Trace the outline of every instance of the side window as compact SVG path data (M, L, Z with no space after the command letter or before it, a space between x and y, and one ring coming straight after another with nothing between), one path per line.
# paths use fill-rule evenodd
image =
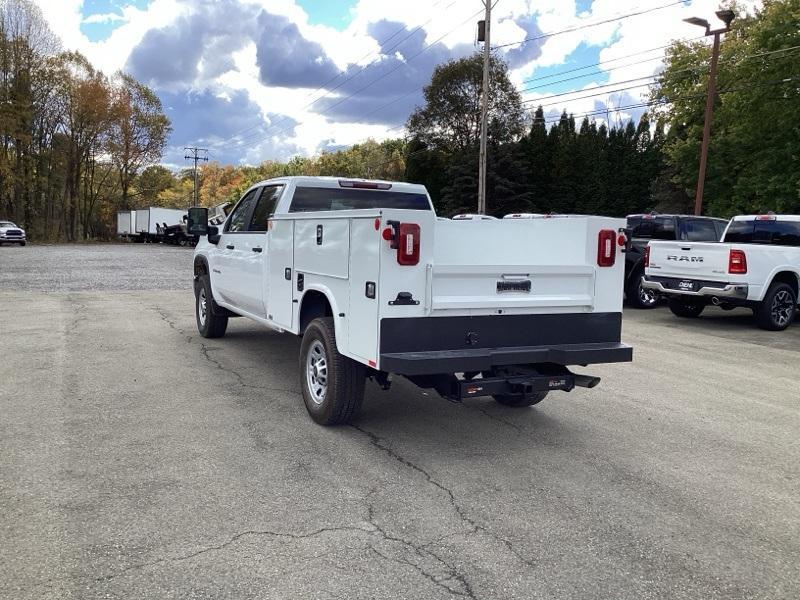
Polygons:
M249 226L248 231L253 232L267 232L267 222L269 218L274 212L277 202L280 197L283 190L283 186L267 186L262 188L262 192L255 209Z
M227 232L241 232L246 231L247 219L252 205L260 190L257 188L247 193L240 201L234 209L227 222L224 231Z
M690 241L717 241L719 238L714 222L710 220L698 219L688 219L684 221L684 230L681 238Z
M800 246L800 222L792 221L779 221L775 223L776 227L776 230L773 236L773 243L785 246Z

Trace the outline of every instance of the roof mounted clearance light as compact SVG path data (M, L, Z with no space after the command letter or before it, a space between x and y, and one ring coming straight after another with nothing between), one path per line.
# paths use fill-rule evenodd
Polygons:
M340 187L345 188L368 189L387 190L391 189L392 185L393 184L382 182L355 181L351 180L339 180L338 182Z

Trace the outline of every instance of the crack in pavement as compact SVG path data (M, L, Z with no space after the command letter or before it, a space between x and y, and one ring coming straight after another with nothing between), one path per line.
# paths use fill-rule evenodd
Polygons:
M235 377L239 386L245 388L269 391L290 393L299 395L299 392L295 389L280 388L271 386L249 384L237 370L226 366L209 354L217 348L207 346L204 342L200 341L200 352L204 358L218 369ZM157 306L151 307L158 313L163 321L172 329L185 338L187 343L192 343L193 337L186 334L185 330L179 327L166 311Z
M523 555L514 547L511 541L497 534L475 521L467 514L465 509L458 503L452 490L437 480L427 471L396 452L381 442L381 438L373 432L368 431L357 425L350 426L367 436L373 446L384 452L397 461L424 476L429 483L446 494L451 505L460 519L470 527L466 534L482 533L502 544L522 563L531 568L535 568L537 564ZM426 552L430 552L427 547L436 542L420 545ZM448 534L448 537L456 534Z
M465 405L465 407L469 409L473 409L483 414L490 419L497 422L514 429L519 433L523 433L524 428L514 423L501 418L489 412L484 408L480 406L469 407Z
M65 327L64 331L66 336L67 335L74 333L80 322L87 320L87 316L83 313L87 308L86 304L77 300L72 295L68 295L66 299L72 304L71 306L75 316Z
M166 563L180 562L193 559L206 553L224 550L244 537L253 536L264 536L294 540L306 539L332 532L353 531L370 533L369 530L360 527L343 526L339 527L323 527L308 533L296 533L267 530L249 530L235 534L221 544L205 547L187 554L174 557L167 557L144 563L132 565L114 573L94 578L95 583L109 581L134 570L139 570Z
M432 573L430 573L420 565L401 557L396 558L388 556L377 550L374 546L370 545L368 549L385 559L396 563L409 566L439 587L446 589L449 593L477 600L473 590L463 574L459 573L455 567L434 553L430 551L423 545L418 545L409 540L392 535L376 522L374 512L374 506L368 499L377 492L379 488L374 488L366 495L367 505L367 520L386 541L396 542L411 550L423 560L429 557L434 559L445 567L447 572L447 577L438 578ZM452 588L445 583L450 580L455 580L462 584L465 592L461 592Z

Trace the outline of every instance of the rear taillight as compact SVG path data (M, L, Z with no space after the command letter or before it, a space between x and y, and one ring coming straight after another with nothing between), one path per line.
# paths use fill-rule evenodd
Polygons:
M598 233L598 243L597 264L601 267L610 267L615 264L616 250L616 233L614 230L604 229Z
M650 266L650 247L649 245L645 247L644 254L644 267L647 267L646 268Z
M412 223L400 223L398 230L397 251L397 260L398 264L407 266L418 265L420 256L420 225Z
M731 274L747 274L747 259L744 251L736 249L731 249L729 255L729 265L728 272Z

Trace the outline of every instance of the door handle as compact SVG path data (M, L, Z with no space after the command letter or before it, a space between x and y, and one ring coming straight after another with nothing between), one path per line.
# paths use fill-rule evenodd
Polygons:
M252 250L254 252L260 253L262 252L262 248L260 247L253 247Z
M233 245L226 245L226 248L230 250L232 250L236 247Z

